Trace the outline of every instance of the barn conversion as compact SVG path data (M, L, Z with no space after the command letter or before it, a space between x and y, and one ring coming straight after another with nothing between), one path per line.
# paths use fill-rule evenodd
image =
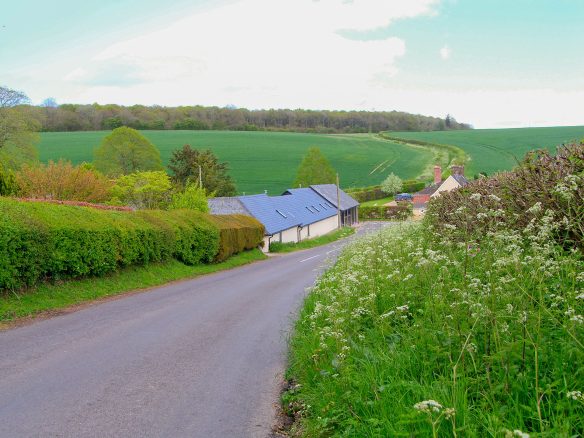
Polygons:
M339 227L339 218L336 203L331 202L311 186L310 188L290 189L280 196L269 196L265 194L231 197L210 198L208 201L211 214L245 214L256 218L264 225L266 232L264 239L264 251L268 251L270 243L275 242L287 243L291 242L296 243L306 239L317 237L329 233ZM356 205L351 207L355 209L360 205L340 189L339 194L345 195L345 205L341 197L341 206ZM358 216L355 211L354 217L352 214L346 214L347 219L341 225L350 225L356 222ZM356 219L349 222L349 217ZM336 186L332 184L335 194ZM341 219L343 219L343 213L341 209Z

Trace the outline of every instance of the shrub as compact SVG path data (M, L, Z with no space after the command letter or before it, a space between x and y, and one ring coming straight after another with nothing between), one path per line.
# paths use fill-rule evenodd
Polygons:
M217 261L223 261L232 255L242 251L258 247L263 241L264 234L265 230L262 224L255 219L251 217L243 215L212 215L210 218L211 222L219 229L220 239L219 249L215 259Z
M172 184L168 175L163 171L144 171L121 176L117 180L111 191L113 198L117 199L122 203L137 209L143 209L166 208L170 201Z
M382 191L380 186L373 186L371 187L363 188L351 190L347 190L347 193L356 200L361 203L373 200L382 199L388 196Z
M109 199L109 193L113 184L99 173L85 166L73 166L71 162L60 160L56 162L51 161L47 164L25 165L16 173L16 182L18 186L18 191L21 196L32 198L95 202L103 202Z
M188 183L184 190L174 193L169 208L172 209L189 209L201 212L208 212L209 210L206 191L204 188L200 188L197 184Z
M477 180L462 188L441 194L430 202L426 217L429 224L439 230L447 226L457 228L462 236L472 235L479 239L491 231L503 226L519 230L525 229L535 220L539 220L549 212L551 221L557 225L556 238L564 245L584 248L584 143L573 143L559 148L555 157L546 150L530 151L521 163L512 171Z
M406 220L412 215L412 204L408 202L401 205L395 206L361 206L359 209L359 216L361 219L378 220Z

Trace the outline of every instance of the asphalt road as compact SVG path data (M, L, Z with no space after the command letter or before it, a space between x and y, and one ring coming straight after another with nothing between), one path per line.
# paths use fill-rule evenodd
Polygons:
M336 243L305 251L275 256L266 261L166 286L94 306L69 314L0 333L0 437L265 437L269 435L275 417L285 364L286 337L304 295L328 259L336 255L345 242ZM366 223L361 232L379 228L380 224Z

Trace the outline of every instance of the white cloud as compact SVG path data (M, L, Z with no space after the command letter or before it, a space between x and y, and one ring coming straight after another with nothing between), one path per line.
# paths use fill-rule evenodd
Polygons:
M89 64L77 67L64 77L66 81L85 85L83 94L75 96L77 101L110 100L122 103L161 103L169 105L194 103L223 105L229 103L251 107L334 107L355 105L379 87L389 85L400 70L395 61L406 53L405 41L396 37L373 41L357 41L345 38L338 33L343 29L369 29L387 25L395 20L432 13L437 0L355 0L351 2L340 0L245 0L188 16L168 27L109 46L93 57Z
M448 45L444 45L439 51L439 53L442 59L445 60L449 59L451 55L451 50L449 46Z

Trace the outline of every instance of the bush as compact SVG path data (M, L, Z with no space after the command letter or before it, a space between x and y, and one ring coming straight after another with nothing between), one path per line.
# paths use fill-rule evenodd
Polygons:
M214 215L210 217L211 222L219 229L220 239L219 249L214 261L223 261L232 255L240 252L258 247L263 241L264 234L265 230L262 224L252 217L241 215Z
M395 206L361 206L359 209L359 218L367 220L406 220L412 215L412 204L408 202L401 205Z
M61 160L56 163L50 160L48 164L38 164L33 166L25 164L16 174L16 180L19 194L24 197L46 199L92 202L104 202L109 199L109 193L113 184L101 174L86 166L73 166L71 162Z
M479 238L500 227L506 227L519 230L529 227L532 222L549 214L549 220L557 225L556 234L557 240L566 246L584 248L584 142L566 145L559 148L555 157L546 150L533 151L528 153L522 163L512 171L477 180L463 188L444 193L430 202L426 217L430 225L440 230L444 227L455 227L464 236L475 235Z
M170 209L189 209L207 213L209 210L206 190L204 188L200 188L197 184L188 183L184 190L173 194L171 202L169 206Z
M263 227L252 218L236 216L215 217L190 210L123 212L37 202L22 202L15 200L0 198L0 289L12 289L32 285L45 279L54 280L104 274L128 265L140 265L173 258L190 265L224 259L237 252L256 247L263 239Z
M374 186L370 187L351 190L347 190L348 194L360 203L384 198L388 196L382 191L380 186Z
M166 208L170 202L172 185L170 178L164 171L143 171L121 176L117 180L111 191L113 198L118 200L122 203L137 209L145 209Z
M426 184L422 181L412 180L405 180L403 182L402 192L413 194L425 188Z

